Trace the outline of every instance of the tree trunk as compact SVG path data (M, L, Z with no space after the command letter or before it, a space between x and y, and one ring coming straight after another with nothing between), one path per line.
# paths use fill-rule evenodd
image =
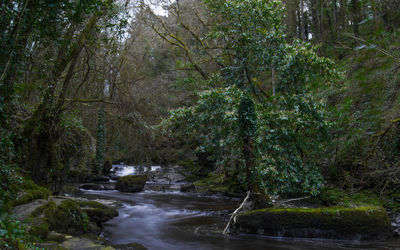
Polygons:
M260 188L259 179L256 172L256 164L254 152L254 139L256 131L256 121L257 119L255 111L255 106L253 101L249 96L244 96L241 100L239 107L239 120L241 127L241 134L243 141L243 146L242 151L245 162L246 175L246 179L247 187L251 194L251 196L255 209L269 207L271 203L270 198L265 191Z
M65 170L63 166L64 163L62 157L67 157L61 153L63 149L59 147L58 143L64 132L61 123L61 115L69 84L72 78L74 68L77 62L86 40L95 26L100 16L104 13L105 9L102 9L93 14L73 46L72 44L69 51L65 44L59 48L58 55L53 67L53 71L49 79L49 85L47 90L41 103L27 123L24 129L24 137L29 139L29 143L23 143L24 148L22 149L26 154L28 158L24 163L26 169L31 172L33 181L52 187L59 187L58 182ZM73 33L70 29L65 35L65 41L73 40ZM56 91L62 78L63 78L61 91L57 98ZM61 76L69 64L69 67L66 76Z
M355 36L359 37L359 24L361 16L360 12L361 10L361 4L359 0L351 0L351 5L353 17L353 32Z

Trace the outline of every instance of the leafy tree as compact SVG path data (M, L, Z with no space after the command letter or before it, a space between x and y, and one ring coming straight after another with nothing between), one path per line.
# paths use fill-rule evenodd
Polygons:
M216 85L223 82L227 88L213 90L201 95L197 106L173 112L170 122L184 125L178 120L191 122L191 132L200 134L202 144L199 150L209 150L225 168L229 168L228 159L235 159L237 168L243 172L245 186L251 193L256 207L263 207L271 203L265 190L270 194L281 192L305 192L316 194L322 185L322 179L316 166L314 157L321 149L330 125L326 120L327 116L323 105L309 94L310 90L335 77L332 61L318 57L312 45L297 42L290 44L286 44L282 21L284 6L280 1L268 0L227 0L225 1L205 1L215 23L213 32L209 35L214 39L218 39L224 47L224 54L220 59L225 66L215 78ZM259 78L268 73L278 76L271 82L260 82ZM196 124L207 127L202 130Z

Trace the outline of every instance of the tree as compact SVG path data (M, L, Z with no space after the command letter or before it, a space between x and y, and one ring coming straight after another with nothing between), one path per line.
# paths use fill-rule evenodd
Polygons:
M326 138L323 134L330 125L324 121L326 117L323 105L319 105L308 93L313 83L320 86L322 82L333 78L335 74L332 69L333 62L317 56L315 49L311 45L298 42L287 44L285 40L283 21L283 2L270 0L249 0L245 1L233 0L224 1L205 1L213 19L213 31L210 36L223 44L224 54L219 59L226 65L214 79L225 84L226 88L213 90L200 96L198 104L194 107L173 112L170 121L183 125L178 120L184 120L207 127L205 132L196 125L190 125L189 130L201 133L201 149L208 150L226 167L227 158L237 159L236 165L244 170L246 188L250 191L255 207L264 207L270 204L269 194L294 191L316 194L322 185L321 177L315 165L315 160L312 156L318 151ZM260 82L259 78L272 71L277 77L275 82ZM310 141L308 137L301 136L312 133L316 141ZM276 96L272 88L276 84ZM288 148L287 144L294 145Z

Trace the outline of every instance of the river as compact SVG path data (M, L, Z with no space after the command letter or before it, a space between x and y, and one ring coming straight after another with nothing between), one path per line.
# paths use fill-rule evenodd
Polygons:
M123 204L118 208L120 215L104 224L103 234L111 244L126 244L136 242L141 244L149 249L171 250L198 249L246 249L250 250L259 249L297 249L302 250L311 249L400 249L400 243L398 239L388 241L376 242L333 241L332 240L273 238L255 235L237 235L223 236L221 232L224 228L231 212L238 206L240 200L225 197L192 193L182 193L178 191L172 191L160 192L148 190L138 193L124 193L114 190L107 191L85 191L85 197L92 199L106 199L119 201ZM132 175L135 170L119 170Z

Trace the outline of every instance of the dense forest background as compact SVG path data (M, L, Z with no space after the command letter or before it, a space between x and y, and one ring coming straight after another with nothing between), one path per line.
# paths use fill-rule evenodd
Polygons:
M113 161L133 164L175 164L184 166L192 179L208 178L214 182L226 182L239 190L246 190L244 167L255 163L246 158L249 153L238 149L241 144L231 135L240 134L236 127L236 109L259 118L261 131L271 131L255 140L260 164L271 164L280 171L266 167L257 174L276 181L269 186L271 194L286 191L318 193L317 189L327 184L350 190L370 189L381 195L400 192L400 74L400 0L301 0L267 1L271 15L243 9L239 1L231 1L231 10L219 1L182 0L178 1L101 1L2 0L0 4L1 23L0 80L0 206L2 213L2 223L7 224L3 212L8 211L23 184L29 179L56 192L67 182L76 181L107 173ZM245 84L231 87L228 81L241 82L236 69L243 66L250 74ZM310 181L307 188L293 190L283 184L289 177L293 183ZM270 52L279 47L287 54L278 55ZM305 108L303 113L292 112L298 105ZM239 126L251 126L251 118L237 118L250 123ZM270 26L257 19L257 15L263 16ZM259 59L261 54L272 55L266 60ZM278 167L289 162L292 169ZM288 105L288 99L298 104ZM289 122L282 118L287 113ZM264 33L267 40L258 37Z

